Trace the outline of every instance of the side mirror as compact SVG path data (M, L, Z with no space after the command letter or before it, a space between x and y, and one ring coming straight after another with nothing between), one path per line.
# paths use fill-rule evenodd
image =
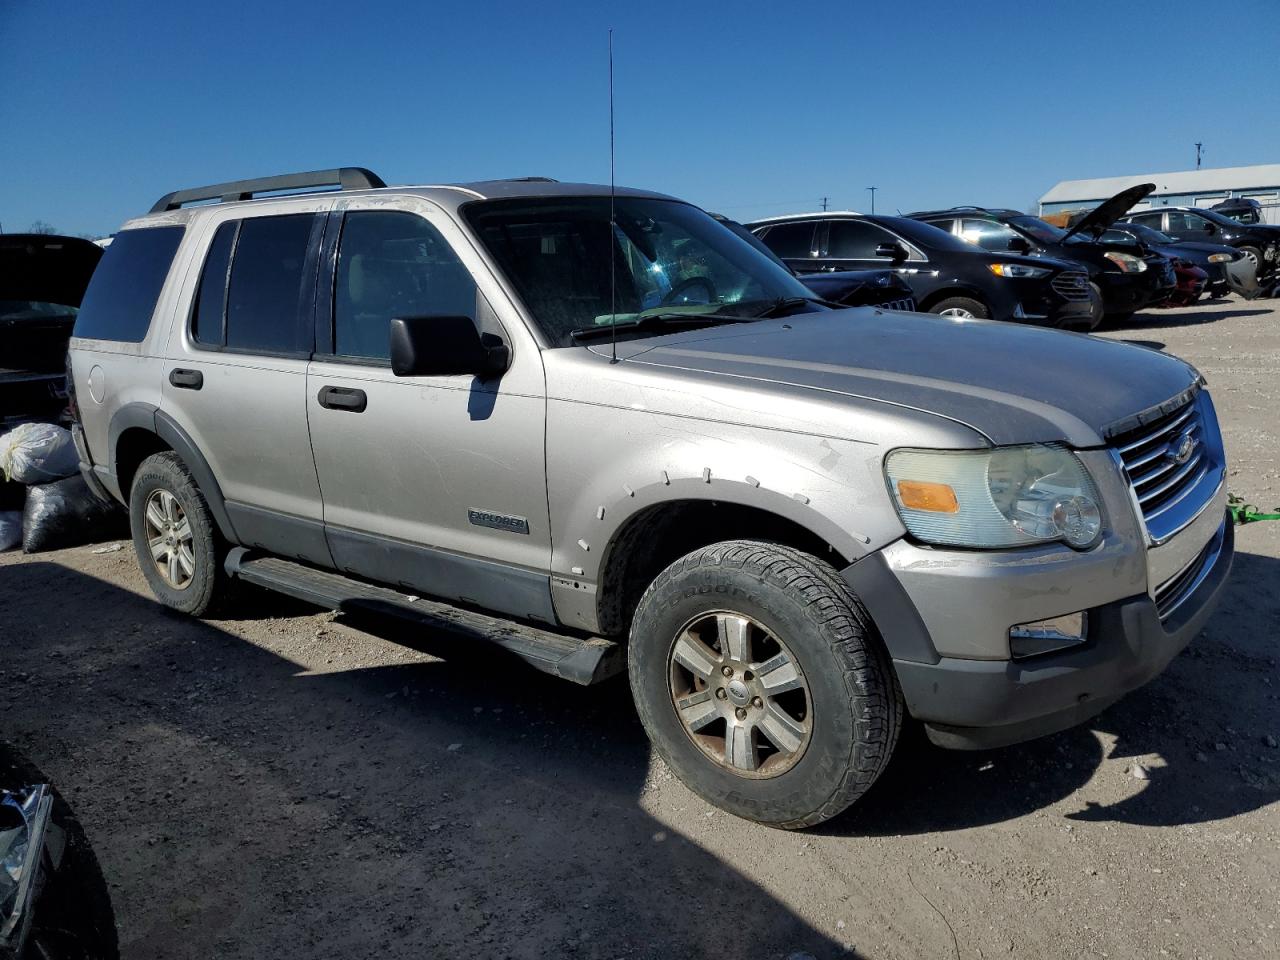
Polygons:
M1026 254L1031 252L1031 246L1025 237L1019 235L1009 238L1007 246L1010 251L1022 254Z
M893 242L878 245L875 250L875 256L878 258L887 258L896 263L904 261L908 259L908 253L901 243Z
M501 337L479 331L471 318L463 316L418 316L391 319L390 328L390 354L393 373L397 376L440 376L469 374L483 380L498 376L505 372L510 363L510 350Z

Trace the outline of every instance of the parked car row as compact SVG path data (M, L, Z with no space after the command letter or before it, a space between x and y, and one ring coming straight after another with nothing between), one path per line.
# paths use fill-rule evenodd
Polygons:
M90 281L70 344L75 443L85 481L128 508L137 560L158 603L193 616L236 601L229 581L246 581L335 609L371 608L490 641L542 671L587 685L626 672L638 714L659 755L692 791L739 816L791 829L829 820L863 795L889 763L907 716L945 748L990 748L1079 724L1153 677L1200 632L1228 576L1233 550L1222 440L1205 380L1178 358L1120 342L960 318L985 314L1067 326L1090 323L1097 295L1083 260L1059 260L1047 251L1099 247L1102 260L1166 293L1172 275L1097 239L1051 238L995 251L965 239L956 220L1002 225L1011 216L951 212L951 232L912 218L827 214L754 223L758 241L686 202L644 191L534 179L391 188L369 171L351 168L175 191L123 226ZM843 308L835 299L880 297L878 275L842 276L843 268L887 265L926 308L957 319ZM1109 281L1097 285L1122 310L1149 296ZM777 261L804 267L808 287Z
M1002 319L1073 330L1092 330L1106 317L1119 321L1148 306L1193 304L1207 291L1217 297L1233 291L1249 299L1259 294L1258 278L1275 271L1277 227L1244 225L1204 210L1206 227L1189 227L1171 211L1125 215L1155 188L1150 183L1128 189L1061 227L1016 210L970 206L914 212L905 217L871 216L854 212L805 213L767 218L746 226L809 285L811 276L828 272L890 267L908 283L919 309L951 316ZM1183 231L1175 237L1140 229L1152 216Z

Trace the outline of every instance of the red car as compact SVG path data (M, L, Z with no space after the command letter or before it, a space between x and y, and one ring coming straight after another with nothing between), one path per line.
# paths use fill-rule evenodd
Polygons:
M1163 307L1190 306L1195 304L1201 297L1208 283L1209 276L1206 271L1181 258L1172 258L1176 280L1176 287L1169 297L1155 306Z

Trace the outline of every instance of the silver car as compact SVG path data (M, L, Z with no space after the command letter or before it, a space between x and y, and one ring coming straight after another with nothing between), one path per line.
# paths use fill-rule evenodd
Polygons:
M364 169L347 168L177 192L122 228L94 274L70 346L82 471L96 488L128 505L139 563L162 604L199 616L223 601L234 577L335 608L372 607L489 640L540 669L584 684L627 670L636 707L658 753L691 788L720 808L778 827L812 826L841 812L868 789L888 763L906 715L922 721L935 743L962 749L1001 745L1077 725L1160 672L1205 623L1231 567L1223 446L1209 390L1190 365L1151 350L1054 331L868 308L832 310L769 258L696 207L659 194L538 179L392 188Z

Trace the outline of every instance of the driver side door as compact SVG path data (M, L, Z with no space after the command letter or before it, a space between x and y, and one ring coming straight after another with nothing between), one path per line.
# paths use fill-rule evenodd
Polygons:
M316 351L307 373L306 406L328 545L337 568L381 582L523 618L554 622L549 582L550 550L544 442L546 398L540 353L525 340L512 340L474 278L488 273L456 225L433 209L362 208L355 202L333 214L322 255ZM502 336L511 349L511 365L503 375L484 381L470 375L397 377L390 368L389 325L394 317L466 315L482 330Z

